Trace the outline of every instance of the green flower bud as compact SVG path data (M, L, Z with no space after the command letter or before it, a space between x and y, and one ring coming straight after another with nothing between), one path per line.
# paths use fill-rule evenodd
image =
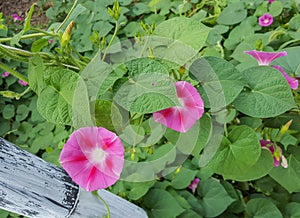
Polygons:
M61 44L63 48L69 43L71 37L72 29L75 23L74 21L71 21L69 25L67 27L62 36L61 40Z

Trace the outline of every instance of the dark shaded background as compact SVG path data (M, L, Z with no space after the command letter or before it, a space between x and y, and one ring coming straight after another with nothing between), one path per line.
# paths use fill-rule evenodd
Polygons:
M18 14L23 20L26 16L27 10L28 12L31 6L31 5L39 1L37 0L0 0L0 12L2 12L3 13L5 17L9 17L12 14ZM36 6L35 9L33 16L31 20L31 23L36 25L47 26L48 20L46 16L45 17L45 12L50 6L51 8L51 3L49 0L49 2L42 5L40 3L40 7Z

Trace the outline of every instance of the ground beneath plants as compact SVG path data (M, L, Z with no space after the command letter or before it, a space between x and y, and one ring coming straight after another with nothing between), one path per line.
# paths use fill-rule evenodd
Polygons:
M5 16L6 17L10 16L12 14L17 14L22 18L24 19L32 4L36 3L38 1L36 0L0 0L0 12L2 12ZM46 26L49 20L48 19L45 14L46 9L52 5L50 4L44 4L44 5L40 7L36 6L33 16L31 20L32 25L45 26Z

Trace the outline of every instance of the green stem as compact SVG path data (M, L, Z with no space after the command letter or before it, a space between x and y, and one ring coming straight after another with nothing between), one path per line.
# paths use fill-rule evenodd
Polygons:
M225 56L223 47L222 46L220 42L219 40L216 45L217 49L218 47L221 53L221 57L224 59Z
M279 47L278 50L280 50L284 48L288 45L295 42L299 41L299 39L293 39L295 40L291 40L287 42L286 42Z
M117 34L119 27L118 21L116 21L115 29L112 37L107 47L106 48L102 58L102 61L104 61L107 54L108 50L112 44Z
M82 67L78 61L79 60L77 60L70 54L68 55L72 62L81 70L82 70Z
M13 47L1 44L0 45L0 51L4 53L9 56L13 56L11 57L15 59L20 59L20 58L24 59L24 57L31 57L36 54L37 54L44 58L48 59L52 59L53 57L47 53L43 52L33 53L28 51ZM9 53L9 51L11 52L13 53ZM24 61L23 59L22 61ZM26 62L28 62L27 60Z
M4 55L4 56L12 59L17 60L21 62L28 62L29 58L25 56L26 57L18 55L16 52L12 51L11 50L4 47L2 47L4 46L0 44L0 54Z
M61 63L62 65L71 69L78 70L79 72L80 68L78 67L67 64Z
M71 48L74 53L75 51L75 53L78 57L80 62L78 62L84 65L84 66L91 61L91 59L80 54L74 47L70 46L70 48Z
M31 27L31 30L33 30L40 33L44 34L45 36L49 36L58 37L59 35L55 33L51 33L38 28Z
M31 89L29 86L28 88L21 93L20 96L21 97L28 93ZM17 98L17 100L18 100L18 99Z
M0 62L0 68L1 68L6 71L9 72L14 76L19 79L24 81L28 83L28 79L23 75L16 71L12 69L6 65Z
M224 133L227 138L228 136L228 134L227 125L225 121L224 126Z
M55 32L57 33L60 29L64 26L68 19L71 15L77 5L78 1L79 0L75 0L75 1L72 7L67 15L63 21L56 30Z
M25 50L20 49L13 47L0 44L0 47L4 49L8 50L15 53L17 55L19 55L27 57L31 57L33 55L32 53Z
M150 35L146 36L146 40L142 49L140 53L140 56L141 58L146 49L150 36L148 36ZM150 46L149 49L151 49Z
M21 36L21 39L27 39L36 37L40 37L45 36L45 33L32 33L34 34L29 34ZM0 43L4 42L8 42L12 40L13 38L14 37L10 37L6 38L0 38Z
M135 148L136 144L136 142L140 129L141 126L144 118L144 114L141 115L143 116L141 116L137 131L135 135L134 142L132 147Z
M91 192L100 200L102 200L100 201L104 204L107 211L107 213L106 217L109 218L110 218L110 209L107 203L98 193L98 191L93 191L95 192Z
M96 58L100 57L101 51L102 51L100 48L91 60L90 62L94 62L92 61L96 60Z

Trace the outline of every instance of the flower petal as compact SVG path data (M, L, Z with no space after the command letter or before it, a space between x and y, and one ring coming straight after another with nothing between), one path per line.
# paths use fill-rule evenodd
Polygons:
M268 140L260 140L261 147L267 147L268 144L272 144L272 142Z
M195 179L191 181L190 186L189 184L188 188L191 189L194 193L197 188L200 181L200 179L199 178L195 178Z
M298 89L298 80L289 76L283 69L281 66L274 66L272 67L280 71L287 81L290 86L291 89L296 90Z
M252 56L257 60L259 65L263 65L267 66L268 65L274 60L282 56L287 56L287 52L286 51L278 52L267 52L252 50L248 50L250 51L245 51L243 52Z
M3 78L8 77L10 74L10 72L4 72L2 75Z
M115 133L109 131L101 127L85 127L74 131L66 143L60 155L60 162L62 166L67 172L73 180L76 183L88 191L92 191L111 186L118 180L122 171L124 163L124 148L122 143Z
M23 86L27 86L28 84L28 83L22 80L18 80L18 83Z
M265 27L271 25L273 22L273 16L267 13L264 14L258 18L258 21L259 25Z
M281 166L284 168L288 168L288 162L286 158L282 155L281 158Z
M204 111L203 101L200 95L196 89L192 85L184 81L180 81L175 83L177 94L179 100L182 104L182 106L177 106L169 108L159 111L153 113L154 120L170 128L179 132L185 132L189 130L196 122L202 115Z

